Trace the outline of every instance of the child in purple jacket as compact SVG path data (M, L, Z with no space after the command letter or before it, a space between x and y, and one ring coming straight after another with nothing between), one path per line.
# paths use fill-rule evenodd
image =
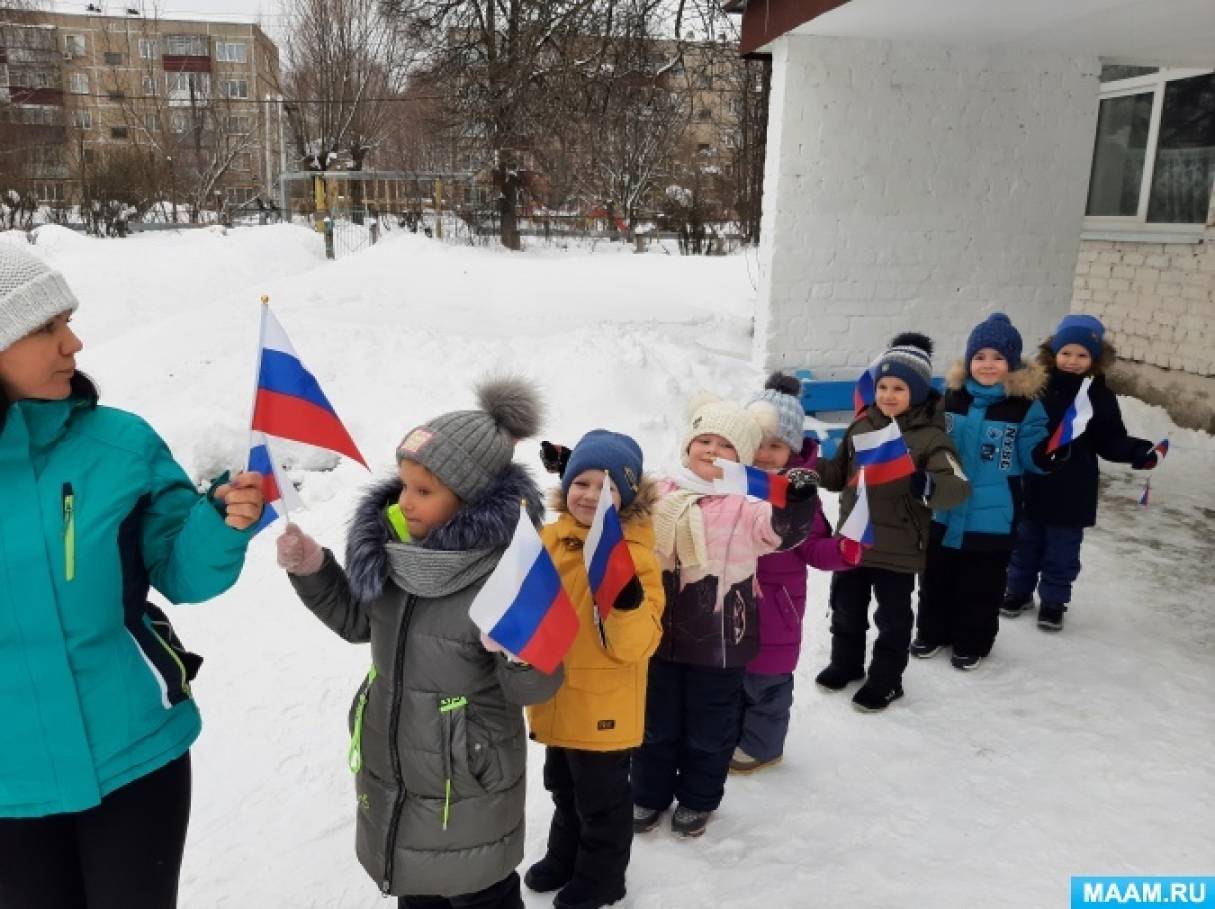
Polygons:
M730 764L731 773L749 773L780 762L790 719L794 684L793 675L800 653L807 592L807 566L831 573L852 568L819 505L806 540L796 548L763 556L758 561L760 652L748 665L744 679L744 706L741 737ZM754 465L771 471L786 467L817 467L818 443L803 436L804 417L798 380L777 372L770 376L763 391L747 407L753 412L771 408L777 416L761 422L779 427L776 435L766 437L756 454Z

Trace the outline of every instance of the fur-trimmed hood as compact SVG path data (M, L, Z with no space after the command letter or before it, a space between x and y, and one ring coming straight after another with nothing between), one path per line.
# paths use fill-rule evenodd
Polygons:
M526 500L529 514L534 524L539 525L543 516L543 506L539 489L525 467L513 463L499 476L477 504L462 506L449 521L433 531L417 545L425 550L464 551L476 549L503 549L509 544L515 529L521 500ZM369 603L381 594L388 575L389 562L386 547L390 539L389 526L384 515L385 509L399 498L403 485L399 477L394 476L377 481L369 488L357 505L349 525L346 559L346 571L352 593L362 602Z
M1102 344L1102 354L1093 364L1091 375L1095 377L1103 377L1114 364L1117 357L1116 350L1113 344L1107 340L1103 339ZM1048 371L1055 368L1055 354L1052 348L1053 334L1039 345L1036 361Z
M651 518L659 497L659 492L656 480L649 474L643 474L632 502L620 510L619 516L622 525L626 530L630 523ZM557 486L550 490L548 497L548 507L559 515L569 514L566 497L561 487Z
M1007 397L1020 397L1032 400L1040 396L1045 389L1048 381L1048 370L1040 361L1024 361L1020 366L1008 372L1003 382ZM969 375L968 364L963 360L957 360L946 373L946 384L949 389L954 390L963 388Z

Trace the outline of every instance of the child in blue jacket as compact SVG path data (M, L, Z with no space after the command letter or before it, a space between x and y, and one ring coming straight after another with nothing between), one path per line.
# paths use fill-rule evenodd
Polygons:
M959 670L975 670L994 645L1022 498L1022 475L1027 471L1043 473L1050 463L1045 453L1048 419L1043 405L1036 399L1046 385L1045 371L1038 363L1022 363L1022 338L1005 314L995 313L971 330L964 357L949 373L945 405L946 422L972 490L970 497L954 508L934 512L925 570L921 576L916 636L909 650L917 658L929 658L944 646L952 647L952 665Z

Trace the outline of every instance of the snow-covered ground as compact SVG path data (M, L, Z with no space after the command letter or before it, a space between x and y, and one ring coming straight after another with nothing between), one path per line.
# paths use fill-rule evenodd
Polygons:
M1163 410L1123 399L1127 426L1143 437L1172 439L1172 452L1153 478L1152 505L1137 506L1143 475L1112 466L1103 477L1102 519L1083 549L1085 568L1063 634L1044 635L1029 616L1003 623L993 657L977 673L958 673L941 657L908 667L905 699L880 716L858 715L844 695L825 695L811 683L827 654L826 575L814 575L792 732L784 764L754 777L730 780L724 804L701 841L677 842L664 826L636 840L625 907L1049 907L1066 905L1070 876L1081 874L1209 874L1215 850L1215 660L1215 485L1215 439L1174 427ZM471 406L473 379L494 369L520 371L541 383L550 406L544 437L569 442L600 424L637 435L653 468L673 462L687 398L703 387L744 400L763 380L749 358L755 263L744 256L710 259L539 250L520 255L456 247L401 234L360 255L328 264L316 235L296 225L97 240L46 226L34 250L63 271L84 302L75 323L86 345L80 364L97 379L106 402L146 416L198 479L243 462L260 294L265 294L377 473L392 470L394 446L409 427L442 411ZM353 788L345 766L347 705L368 664L366 649L344 644L305 612L274 563L272 531L255 541L241 583L213 603L171 611L182 637L208 660L195 687L206 721L195 755L195 804L181 890L184 909L375 909L386 904L353 858ZM311 511L298 517L304 528L341 553L350 504L368 477L357 465L293 451L291 473ZM530 767L528 861L539 858L550 811L536 748ZM538 468L530 441L519 457ZM550 898L528 895L528 906L548 906Z

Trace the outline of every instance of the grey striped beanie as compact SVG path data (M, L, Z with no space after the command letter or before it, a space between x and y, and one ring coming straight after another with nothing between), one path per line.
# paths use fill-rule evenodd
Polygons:
M79 304L62 275L35 256L8 242L0 242L0 350L4 350L56 316L76 310Z
M897 335L879 361L875 376L875 382L886 376L900 379L908 385L912 404L919 404L926 400L931 387L933 341L923 334L909 332Z
M801 384L798 379L778 371L770 374L763 390L748 403L747 410L755 414L765 408L769 408L775 417L776 431L769 434L787 445L796 453L801 451L804 444L805 413L801 400Z
M476 389L480 409L450 412L432 419L410 431L399 445L397 451L397 461L411 460L423 465L466 504L477 503L511 463L516 442L535 435L540 425L542 406L537 389L525 380L507 377L482 381Z

